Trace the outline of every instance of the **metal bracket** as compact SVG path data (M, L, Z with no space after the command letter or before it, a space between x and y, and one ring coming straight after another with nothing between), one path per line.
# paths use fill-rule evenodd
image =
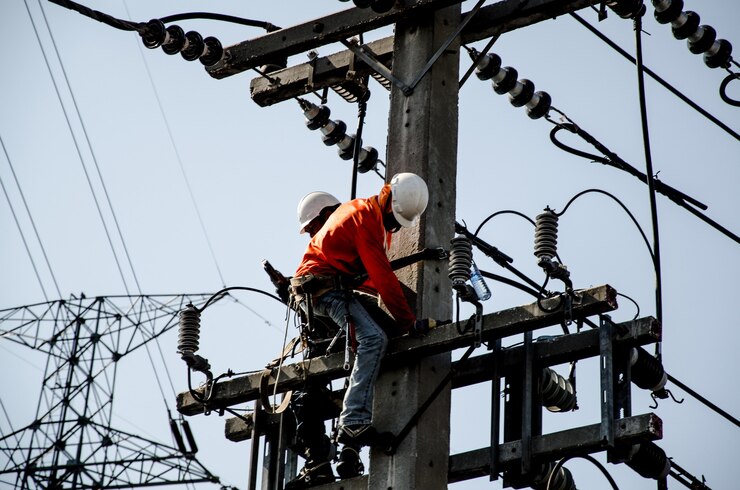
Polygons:
M361 45L355 38L348 41L340 41L344 46L361 59L374 70L400 88L404 94L409 95L413 92L405 83L394 76L388 68L377 60L371 50L365 45Z
M614 325L610 318L606 315L602 315L599 328L600 350L600 357L601 403L601 417L600 436L604 444L609 448L613 448L615 440L614 415L614 377L613 354Z
M480 9L482 6L485 0L479 0L473 9L467 13L465 17L455 30L445 41L429 60L408 87L408 93L404 90L405 95L411 95L414 89L439 58L447 49L452 42L457 38L465 27Z

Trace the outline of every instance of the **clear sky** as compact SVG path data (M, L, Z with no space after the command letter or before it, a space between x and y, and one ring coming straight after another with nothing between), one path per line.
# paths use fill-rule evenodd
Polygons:
M0 310L69 296L138 294L135 278L144 294L214 292L225 285L273 290L260 262L265 258L288 276L296 269L307 239L299 234L295 211L300 197L313 190L328 190L344 201L350 198L351 166L305 127L299 106L291 101L262 109L248 97L253 71L218 81L209 77L200 64L142 48L138 35L115 29L48 2L5 0L0 5L0 133L6 150L0 157L0 175L41 278L42 290L7 200L0 197ZM493 212L512 209L533 218L547 206L559 211L580 191L595 188L613 194L632 212L652 243L648 188L629 174L562 152L549 141L550 123L531 119L474 76L461 89L456 217L474 229ZM663 287L663 359L667 371L736 417L740 416L737 346L740 341L736 289L740 258L738 244L659 194L657 198ZM635 67L567 15L501 36L492 51L553 97L553 105L629 163L644 172L645 163ZM707 216L740 234L740 154L737 140L648 77L646 95L653 168L663 181L708 205ZM641 234L618 203L602 194L590 193L578 198L560 219L559 252L577 289L608 283L639 304L641 316L655 315L655 274ZM738 428L669 383L668 387L684 404L663 400L653 411L649 394L633 386L633 414L655 411L664 420L664 439L657 443L682 467L715 489L735 489ZM285 321L281 305L260 295L236 292L237 302L223 302L204 313L200 354L210 359L214 372L259 370L281 350ZM653 16L648 2L642 37L645 65L731 128L740 132L740 112L720 99L718 89L727 72L709 68ZM268 21L280 26L294 25L348 7L337 0L244 2L86 0L84 4L118 17L139 21L183 12L206 11ZM119 362L113 426L169 443L166 410L147 357L140 351ZM14 429L32 422L46 357L7 341L0 341L0 395ZM201 461L225 482L246 489L249 443L234 444L223 438L223 417L192 417ZM488 445L489 389L483 385L453 393L451 452L455 453ZM539 282L545 278L533 255L533 227L519 216L505 215L490 220L479 236L514 258L514 266ZM578 363L579 411L545 416L545 432L598 422L598 364L591 360ZM685 10L694 10L725 39L739 45L740 3L728 0L685 0ZM385 153L388 93L373 82L363 141ZM261 29L196 19L179 25L219 38L226 46L261 35ZM632 54L636 41L632 22L612 14L599 24L596 13L588 8L579 13ZM186 390L185 364L177 356L174 329L159 340L176 392ZM531 297L506 285L489 281L494 296L484 304L488 313L531 302ZM580 489L608 488L605 478L589 462L568 462ZM624 465L606 466L622 490L656 488ZM356 108L330 92L331 115L356 128ZM358 196L374 195L383 181L370 172L359 177ZM629 321L637 310L622 296L612 318ZM501 483L480 479L451 486L460 489L501 488ZM122 280L91 191L92 186L124 273ZM105 195L106 190L137 277L131 272ZM475 257L482 270L509 275L478 251ZM24 198L48 258L49 270L24 204ZM740 80L728 85L728 94L740 100ZM165 383L168 409L174 410L174 391ZM320 56L341 50L338 45L319 48ZM390 34L387 29L367 34L368 41ZM559 333L557 327L536 332L534 336ZM289 64L304 63L306 55L297 55ZM0 430L9 431L9 421L2 416ZM569 144L593 151L571 137ZM461 56L461 75L470 62Z

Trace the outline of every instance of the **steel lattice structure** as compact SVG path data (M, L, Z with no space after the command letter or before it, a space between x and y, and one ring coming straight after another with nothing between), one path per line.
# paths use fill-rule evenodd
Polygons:
M15 488L90 488L94 489L127 488L169 484L208 482L218 483L219 479L205 468L192 453L111 427L117 363L126 355L144 346L178 324L178 312L188 303L203 304L210 294L188 295L112 296L91 298L81 297L0 310L0 334L3 338L45 353L48 357L36 413L31 424L0 437L0 451L8 460L0 462L0 482L15 478Z

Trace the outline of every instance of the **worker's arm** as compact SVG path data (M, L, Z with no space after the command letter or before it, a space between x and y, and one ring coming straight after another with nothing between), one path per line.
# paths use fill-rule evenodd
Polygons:
M373 285L377 290L385 305L398 324L399 329L406 333L412 328L416 319L407 302L402 292L400 283L393 270L388 259L382 242L383 238L377 231L379 227L371 226L364 226L359 229L357 240L357 251Z

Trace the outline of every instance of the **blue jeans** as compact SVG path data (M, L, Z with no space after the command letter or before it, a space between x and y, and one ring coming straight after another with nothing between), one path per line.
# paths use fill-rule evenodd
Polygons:
M381 327L370 315L357 298L344 291L330 291L318 298L314 307L314 313L321 316L329 316L337 325L344 326L348 306L351 320L355 330L355 337L358 344L354 365L350 376L349 385L344 398L343 407L339 421L340 426L363 424L370 424L372 420L372 409L375 383L378 375L381 360L384 355L388 341L388 337Z

